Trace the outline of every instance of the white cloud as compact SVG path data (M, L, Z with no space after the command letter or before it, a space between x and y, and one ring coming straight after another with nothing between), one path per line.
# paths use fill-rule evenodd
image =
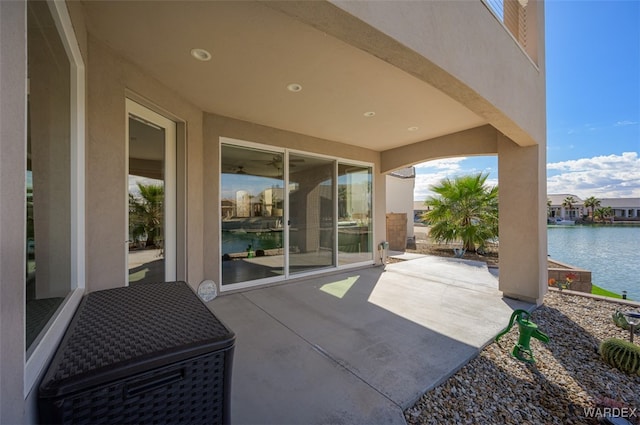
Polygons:
M461 163L468 158L465 157L454 157L435 160L422 163L415 165L416 170L416 174L414 192L414 200L423 200L434 194L430 189L431 186L436 184L445 178L461 172L462 168Z
M451 177L450 173L444 172L439 173L419 174L416 175L414 191L414 200L424 200L434 194L431 190L432 186L437 184L443 179L447 177Z
M640 197L640 159L637 152L625 152L620 155L599 156L590 158L584 158L547 164L547 170L558 171L547 178L547 193L571 193L583 198L591 196L600 197Z
M633 197L640 197L640 158L638 152L625 152L620 155L615 154L557 162L547 164L548 175L547 180L547 193L571 193L583 198L594 196L598 198ZM491 173L486 183L493 186L498 184L497 175L490 169L480 169L476 167L465 167L464 161L469 158L450 158L416 165L417 174L415 182L414 199L418 201L433 195L431 188L445 178L453 178L461 175L477 173L481 171Z
M460 170L460 163L466 160L466 157L455 157L451 158L447 158L430 161L422 163L415 165L415 169L429 168L445 170L451 171L455 171Z
M614 126L618 127L621 126L635 125L639 123L637 121L623 120L624 121L619 121L614 124Z
M414 195L414 200L420 201L434 195L431 187L438 184L445 178L454 178L458 176L475 174L480 172L487 173L491 173L492 169L485 169L481 170L474 167L464 168L461 163L470 158L462 157L455 157L435 160L415 165L417 171L415 180ZM487 178L486 184L490 186L494 186L498 184L497 178Z

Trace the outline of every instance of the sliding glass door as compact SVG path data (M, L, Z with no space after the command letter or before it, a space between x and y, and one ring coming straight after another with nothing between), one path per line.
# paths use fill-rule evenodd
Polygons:
M290 208L289 221L291 225L289 229L289 273L296 273L334 266L335 217L334 206L334 175L335 161L331 160L295 154L289 154L289 202Z
M344 163L338 159L260 147L252 144L240 145L222 143L221 148L221 188L220 205L222 286L248 285L283 280L290 276L341 266L373 262L371 209L372 179L371 167Z
M372 183L371 167L366 167L340 163L338 167L338 235L339 265L353 264L371 260L373 255L372 246L372 205L371 201Z
M284 153L227 145L221 145L221 214L222 284L225 285L262 279L278 277L284 275L284 180Z

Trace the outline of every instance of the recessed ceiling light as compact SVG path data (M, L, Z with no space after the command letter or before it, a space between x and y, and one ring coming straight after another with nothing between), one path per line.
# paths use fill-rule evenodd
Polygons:
M411 131L416 131L420 128L416 126L411 126L413 127L410 127L406 130Z
M195 48L191 50L191 55L196 59L202 61L209 61L212 57L212 55L207 51L203 49L199 48Z
M376 113L372 111L368 111L363 114L365 117L372 117L376 115Z
M299 92L302 90L302 86L300 84L296 83L292 83L287 85L287 90L291 91L292 92Z

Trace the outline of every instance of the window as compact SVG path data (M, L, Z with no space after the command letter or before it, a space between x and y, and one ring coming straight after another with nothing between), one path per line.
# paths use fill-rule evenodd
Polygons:
M221 147L221 196L220 203L222 288L249 282L266 283L285 279L290 276L349 265L373 262L372 239L372 170L370 166L346 163L338 159L284 150L271 150L266 146L251 144L234 145L223 143Z
M334 188L335 160L314 157L309 155L289 154L289 222L289 273L300 273L335 266L334 253L335 236Z
M372 205L371 201L372 183L372 177L371 168L341 163L338 167L338 230L339 264L343 265L357 263L370 260L373 254L372 247Z
M284 181L284 153L224 144L221 149L221 211L222 284L226 285L260 279L282 277L284 273L284 202L285 198Z
M70 65L47 4L43 2L31 1L28 5L28 74L29 88L28 92L27 163L27 215L26 314L26 333L27 349L30 347L70 291L70 239L71 235L70 200Z
M84 206L83 202L84 182L83 172L84 92L84 70L76 42L66 37L73 37L72 27L64 3L27 1L27 30L28 84L27 101L26 220L25 308L26 312L25 343L27 362L25 369L25 390L30 389L58 342L80 299L84 285Z

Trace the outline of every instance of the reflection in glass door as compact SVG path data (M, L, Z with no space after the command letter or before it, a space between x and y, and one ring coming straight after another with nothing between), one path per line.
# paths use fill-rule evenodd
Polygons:
M373 260L372 241L371 199L372 181L371 168L341 163L338 167L338 251L339 265L345 265L369 261Z
M289 209L290 213L289 242L289 273L296 273L334 266L335 215L334 210L334 175L335 161L315 157L293 154L289 155Z
M240 287L283 280L287 277L344 265L373 264L372 237L372 167L345 163L338 160L284 150L278 151L248 143L241 145L221 143L220 208L222 285L228 287Z
M128 284L171 281L176 279L175 247L175 123L127 99L128 121L128 226L127 243Z
M222 285L226 285L266 278L283 278L285 261L284 242L284 210L285 206L284 191L284 154L239 146L221 145L221 213Z

